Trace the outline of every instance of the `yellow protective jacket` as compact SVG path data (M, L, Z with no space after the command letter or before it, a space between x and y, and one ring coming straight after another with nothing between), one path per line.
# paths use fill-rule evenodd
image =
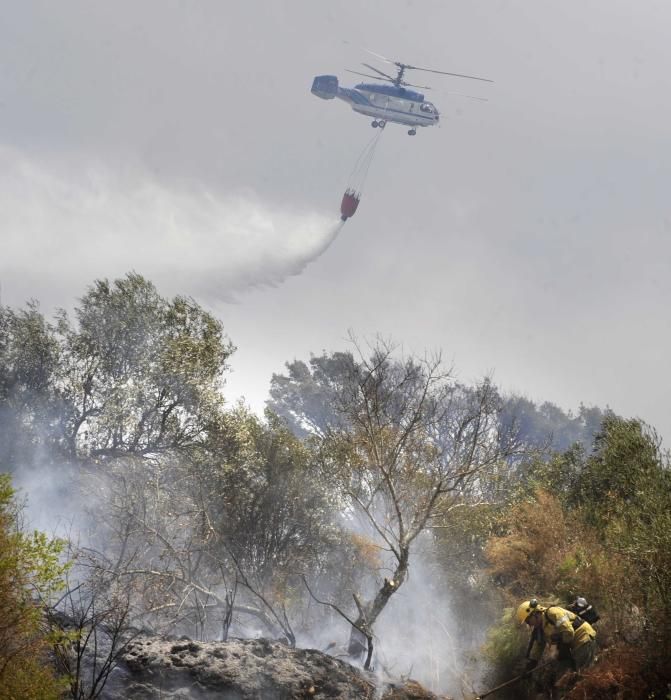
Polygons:
M539 661L547 643L561 643L566 645L572 650L596 638L596 631L588 622L584 622L574 630L573 621L579 618L572 612L558 606L552 606L542 612L542 627L533 631L533 642L528 657Z

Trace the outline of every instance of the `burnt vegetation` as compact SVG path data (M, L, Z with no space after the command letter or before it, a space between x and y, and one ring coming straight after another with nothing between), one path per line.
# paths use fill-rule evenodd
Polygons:
M228 361L235 349L221 323L190 298L165 299L139 274L112 281L96 281L73 312L47 319L34 302L22 309L0 308L0 470L22 484L37 478L51 483L50 499L78 514L61 540L27 534L9 476L0 481L0 696L100 698L112 671L142 634L185 635L199 642L265 637L293 647L317 646L353 663L403 676L407 669L393 667L393 650L410 632L382 622L423 604L404 592L419 590L452 610L453 630L422 627L415 656L426 656L436 640L450 648L420 680L437 692L460 687L466 696L513 677L524 654L525 638L510 622L510 608L531 595L557 603L586 595L600 610L598 662L562 688L567 698L663 697L669 682L671 591L671 484L668 460L654 431L639 420L628 420L591 406L569 415L549 403L502 395L489 378L465 386L438 355L406 356L391 341L351 342L350 349L287 364L285 373L272 377L266 416L225 403ZM545 691L540 677L515 687L511 698ZM486 664L487 676L474 675Z

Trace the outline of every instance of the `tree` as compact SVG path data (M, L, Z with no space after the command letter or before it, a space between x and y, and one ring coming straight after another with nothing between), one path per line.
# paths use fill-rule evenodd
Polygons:
M217 636L231 625L233 614L238 621L256 620L268 634L285 636L290 643L296 642L291 618L292 608L301 607L301 574L318 572L338 538L328 493L316 477L311 450L299 440L276 417L269 415L265 423L241 407L219 417L218 423L209 427L207 442L177 458L115 460L113 468L94 477L92 491L105 493L106 506L98 515L100 541L106 541L105 551L98 552L96 569L129 583L135 593L136 606L148 621L184 629L198 637Z
M44 319L36 303L32 302L23 310L16 311L0 307L0 471L13 472L23 467L32 467L35 463L59 459L62 454L62 442L67 411L60 401L57 386L60 352L56 329Z
M606 415L611 415L611 411L603 411L597 407L587 407L581 404L576 416L570 412L566 413L557 406L549 402L537 405L532 401L521 396L511 395L504 400L501 419L504 424L515 422L518 427L519 437L526 443L545 451L564 452L577 442L586 449L590 449L595 436L601 427L601 423Z
M584 511L586 519L597 527L609 548L627 557L641 584L640 594L645 609L663 610L665 614L671 613L671 477L668 458L662 451L661 442L656 433L640 420L626 420L614 417L607 417L595 442L594 453L587 459L580 473L573 502Z
M503 456L512 453L517 446L512 436L502 435L497 418L502 403L493 385L486 378L471 392L454 381L439 357L394 359L394 347L380 340L371 350L370 359L358 350L358 357L342 353L332 359L337 368L337 375L330 374L328 388L335 410L331 421L320 428L324 435L321 445L322 472L342 500L342 504L386 553L390 575L380 581L376 593L367 600L354 596L358 612L350 645L352 653L359 648L361 640L358 630L370 641L375 622L391 597L402 585L408 575L411 546L436 517L460 500L477 493L482 489L488 469L499 466ZM322 378L315 372L312 380L319 382ZM297 410L294 420L304 418Z
M134 272L112 282L98 279L87 292L75 312L76 324L62 311L55 325L47 322L34 302L24 310L0 309L0 465L8 471L35 464L75 462L91 458L101 460L132 454L147 455L187 449L205 440L209 423L214 422L223 405L223 376L234 348L225 336L221 323L192 300L181 296L170 300L161 297L153 284Z
M185 449L205 439L208 424L213 421L222 405L222 379L227 359L235 349L224 336L221 324L192 300L182 297L166 300L159 295L155 286L134 272L111 283L106 280L96 281L83 298L76 312L78 324L74 328L63 314L58 328L63 339L62 393L73 410L68 432L71 452L83 452L98 459L132 454L144 455Z
M323 436L331 425L338 419L337 396L341 387L342 377L346 375L351 363L351 353L337 352L330 355L312 356L308 364L298 360L286 364L287 375L273 374L271 379L269 409L282 418L297 436L304 437L314 435Z
M348 360L348 353L337 352L330 355L324 354L311 357L308 363L298 360L286 363L286 373L272 375L268 407L283 418L296 434L303 437L310 435L321 435L335 418L335 394L340 376ZM613 414L608 410L604 411L597 407L587 407L581 404L577 413L566 412L548 401L539 405L528 399L514 394L501 397L500 421L503 434L515 432L520 440L529 447L546 453L550 450L557 452L562 452L578 442L586 449L590 448L605 416ZM465 394L475 389L465 386L461 388Z
M272 582L277 591L289 585L292 578L315 567L316 562L325 556L337 535L333 522L334 506L314 466L315 455L308 445L294 436L282 421L269 412L264 423L244 410L229 416L243 432L250 450L230 456L230 461L212 460L210 464L217 464L217 468L207 470L210 476L207 482L221 496L209 504L210 522L221 535L228 551L245 571L251 572L262 589Z

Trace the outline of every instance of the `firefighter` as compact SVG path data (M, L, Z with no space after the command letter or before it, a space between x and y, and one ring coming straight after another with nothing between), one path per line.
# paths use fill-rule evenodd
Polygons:
M544 607L535 598L522 603L517 610L516 619L521 624L526 623L533 629L527 653L527 671L535 668L542 655L547 644L556 644L558 648L558 658L561 664L568 669L579 670L591 664L595 658L596 646L596 632L592 626L574 613L559 606Z

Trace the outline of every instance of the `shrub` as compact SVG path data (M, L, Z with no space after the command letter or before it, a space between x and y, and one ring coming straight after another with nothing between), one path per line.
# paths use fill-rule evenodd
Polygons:
M63 543L48 540L43 533L35 532L30 535L23 534L18 527L20 510L16 504L9 476L0 473L0 697L9 699L38 698L45 700L61 697L63 685L56 677L48 662L49 636L43 621L42 611L38 601L47 599L61 583L65 567L59 563Z

